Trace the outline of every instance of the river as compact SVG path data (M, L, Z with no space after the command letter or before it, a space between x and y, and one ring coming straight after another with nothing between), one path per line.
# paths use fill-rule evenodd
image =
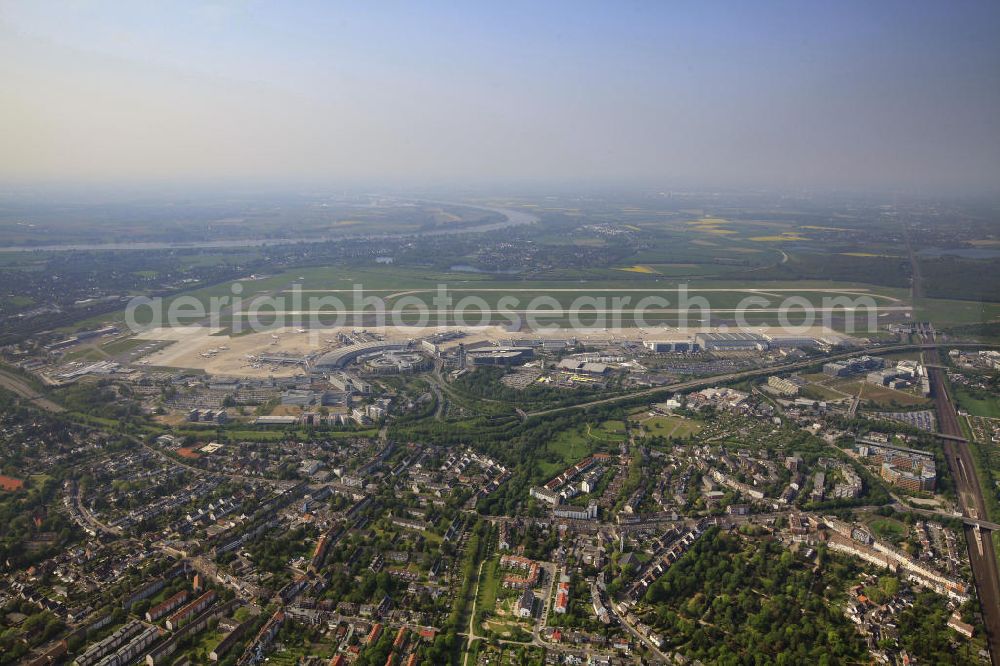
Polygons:
M507 221L468 227L438 229L395 234L365 234L341 236L320 236L277 238L257 238L179 242L153 241L148 242L82 243L57 244L26 246L0 246L0 252L65 251L112 251L182 249L222 249L284 245L300 243L316 243L364 239L379 240L388 240L422 236L453 235L467 233L482 233L520 225L538 222L538 217L521 211L453 202L418 202L450 205L497 213L505 216Z

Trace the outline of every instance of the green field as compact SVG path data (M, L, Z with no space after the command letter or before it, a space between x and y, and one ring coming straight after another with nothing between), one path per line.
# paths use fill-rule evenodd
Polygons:
M588 456L601 447L601 443L588 433L589 424L582 424L577 427L562 431L546 444L545 448L556 460L547 459L539 461L538 468L543 476L550 477L558 472Z
M592 426L588 424L587 429L588 436L601 442L608 443L620 443L626 439L625 423L619 420L611 420L603 422L597 426Z
M109 357L96 348L87 346L72 350L66 353L63 358L66 361L78 361L82 362L89 361L98 361L105 360Z
M221 641L224 638L225 634L221 632L213 630L204 630L197 635L197 641L193 647L188 651L189 655L194 656L197 661L207 660L209 654Z
M637 420L643 427L649 436L662 436L668 439L681 439L694 435L701 431L702 425L696 421L676 416L656 416Z
M20 308L24 308L33 304L35 300L29 296L15 295L0 296L0 309L7 308L15 309Z
M898 390L861 381L852 381L839 384L835 387L842 391L856 395L861 388L862 402L868 402L880 407L891 407L895 406L906 407L924 406L930 404L930 399L911 393Z
M445 286L454 305L466 298L471 305L466 311L467 321L478 322L481 307L492 309L492 323L508 322L504 310L526 317L528 307L538 310L567 309L577 303L582 324L599 328L637 325L629 313L642 303L648 323L679 324L678 308L689 312L689 324L700 325L704 307L710 308L715 319L732 319L735 308L745 307L747 322L757 325L777 323L776 309L788 297L804 298L817 308L834 307L834 313L816 312L816 322L840 326L845 315L843 304L831 303L829 299L872 297L879 308L907 306L905 290L857 283L822 281L740 281L716 279L700 274L693 278L604 269L595 274L582 270L553 279L516 281L484 274L395 266L383 269L334 266L291 269L254 280L230 281L182 293L209 309L213 299L225 307L233 297L233 286L238 284L244 313L256 297L267 296L270 303L259 312L327 312L326 324L332 311L372 309L355 301L355 287L362 289L362 296L382 299L388 311L406 311L402 306L415 297L428 305L432 323L438 323L438 309L432 301L440 286ZM122 313L85 319L76 326L91 326L108 320L122 321ZM534 313L542 321L567 322L567 315ZM150 323L147 308L137 311L136 319L143 324ZM594 314L593 309L627 312L619 321L609 312ZM697 264L676 264L681 271L701 271ZM163 310L177 302L180 294L163 299ZM204 318L190 313L179 322L190 323ZM419 319L411 312L400 318L407 323L416 323ZM636 265L650 268L675 266L661 262ZM231 313L220 318L223 326L233 322ZM323 298L337 300L333 303L312 300ZM794 310L791 317L795 324L799 321ZM751 297L768 301L744 301ZM686 294L678 288L683 284Z
M476 601L476 613L485 612L485 615L491 616L495 614L496 603L499 584L500 583L498 574L499 566L499 556L493 556L483 564L481 579L479 579L479 583Z
M151 344L149 340L134 338L125 338L110 342L102 346L102 350L109 354L116 355L130 352L142 346Z
M801 391L801 396L808 399L826 402L836 402L834 401L849 399L849 396L845 396L826 387L819 386L814 384L810 384Z
M930 321L938 328L949 326L984 323L1000 319L1000 304L975 301L964 301L948 299L938 299L924 298L917 301L914 313L915 319Z
M959 386L954 386L953 390L955 398L959 406L973 416L978 416L1000 418L1000 397L981 393L975 395L966 388Z
M875 535L895 543L900 541L905 538L908 530L905 524L897 520L890 518L878 517L868 521L867 525Z
M831 386L835 381L828 376L820 373L812 375L803 375L809 383L805 386L801 392L802 397L817 400L831 402L841 400L850 399L853 394L847 394L846 390L835 388Z

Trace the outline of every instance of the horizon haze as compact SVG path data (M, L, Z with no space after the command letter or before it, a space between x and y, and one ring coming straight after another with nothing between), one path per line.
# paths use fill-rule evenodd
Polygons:
M1000 7L991 3L692 3L508 3L493 5L306 3L277 6L253 2L172 3L0 2L0 125L0 180L6 187L37 183L130 184L266 184L273 187L612 186L890 191L939 195L996 195L1000 187Z

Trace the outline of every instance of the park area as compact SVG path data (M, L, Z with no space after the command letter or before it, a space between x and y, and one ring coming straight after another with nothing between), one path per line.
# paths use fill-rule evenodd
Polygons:
M633 422L641 427L648 436L659 436L669 439L683 439L694 435L701 431L702 425L697 421L680 416L652 414L648 412L642 412L632 416Z

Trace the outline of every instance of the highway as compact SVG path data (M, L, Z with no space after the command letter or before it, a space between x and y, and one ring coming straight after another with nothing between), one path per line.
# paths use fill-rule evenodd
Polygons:
M799 370L830 361L855 357L861 355L880 355L906 351L923 350L936 350L937 344L904 344L864 348L795 362L775 365L727 374L707 376L696 379L635 391L609 398L600 399L568 406L526 413L525 419L535 417L546 416L589 407L620 402L640 397L680 391L688 391L741 380L774 374ZM992 348L998 345L963 343L949 343L949 347L963 347Z
M0 370L0 387L8 390L35 404L45 410L56 413L64 411L64 408L38 392L27 382L16 374L10 373L4 370Z

